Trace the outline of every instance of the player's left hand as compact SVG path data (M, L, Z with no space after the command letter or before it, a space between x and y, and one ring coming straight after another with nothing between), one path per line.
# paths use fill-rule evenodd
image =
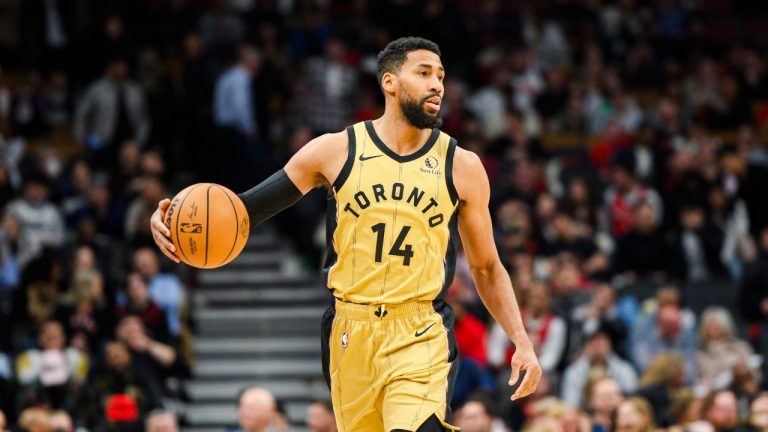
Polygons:
M531 346L525 347L517 347L511 361L511 376L509 382L510 387L516 385L520 379L521 371L525 372L522 378L522 382L510 399L515 400L529 395L534 392L542 375L542 371L535 353Z

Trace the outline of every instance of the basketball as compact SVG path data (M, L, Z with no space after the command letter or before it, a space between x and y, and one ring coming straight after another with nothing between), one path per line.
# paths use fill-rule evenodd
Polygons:
M245 206L237 195L226 187L211 183L198 183L183 189L173 198L165 216L165 224L170 230L170 236L179 258L190 266L209 269L225 265L238 256L244 248L250 232L249 219Z

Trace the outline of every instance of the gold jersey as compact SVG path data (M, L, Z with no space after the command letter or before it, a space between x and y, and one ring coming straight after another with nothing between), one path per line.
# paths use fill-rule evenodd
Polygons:
M326 261L327 285L337 299L352 303L377 305L440 299L453 278L455 267L455 254L458 240L456 217L458 198L452 179L452 167L456 140L435 128L424 146L410 155L400 156L385 145L376 133L371 122L365 121L346 128L349 140L347 161L329 193L327 224L328 255Z

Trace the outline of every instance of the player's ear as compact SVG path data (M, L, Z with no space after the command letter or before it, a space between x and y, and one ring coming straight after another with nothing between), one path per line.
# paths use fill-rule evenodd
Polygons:
M384 92L391 93L395 91L397 84L397 76L390 72L385 72L382 77L381 81L381 85Z

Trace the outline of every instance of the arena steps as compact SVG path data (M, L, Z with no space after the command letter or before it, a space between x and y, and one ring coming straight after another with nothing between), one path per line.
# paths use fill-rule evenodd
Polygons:
M318 286L303 288L293 288L249 289L245 288L229 290L207 289L199 294L200 301L211 307L241 307L246 305L251 306L258 307L282 305L306 305L315 304L329 298L329 294Z
M239 257L222 268L198 272L199 287L193 293L196 327L193 347L196 360L192 370L193 378L185 383L189 401L184 405L185 432L223 432L227 427L237 427L237 396L243 388L252 385L267 387L283 402L295 431L305 431L304 422L307 406L314 398L328 398L328 391L322 376L319 335L320 321L331 296L320 281L320 273L308 274L301 270L300 262L276 233L267 226L258 228Z
M320 320L325 309L324 306L311 306L274 305L269 307L233 308L219 308L200 311L197 315L198 337L203 338L222 338L263 337L318 336Z
M250 386L258 386L268 388L274 393L276 397L284 401L306 401L308 396L324 397L328 390L323 380L287 381L270 379L269 380L264 380L221 382L199 382L188 386L188 391L192 398L198 401L207 403L222 402L227 402L232 400L232 395L237 394L244 388Z
M268 357L277 353L297 357L320 356L320 346L318 337L277 337L275 338L259 338L225 339L205 339L198 341L195 345L195 354L197 359L238 358L242 356L249 358L257 358Z
M263 378L278 377L292 378L321 377L322 373L320 363L313 358L301 359L292 359L277 358L273 359L234 359L212 360L198 360L193 368L193 374L201 379L242 378L265 377Z
M225 427L235 427L237 424L237 407L234 401L231 403L215 403L197 404L193 410L187 413L188 420L197 427L219 427L219 432L223 431ZM285 402L284 404L288 419L295 425L302 425L304 422L306 411L309 401L305 402ZM188 430L185 427L184 431Z

